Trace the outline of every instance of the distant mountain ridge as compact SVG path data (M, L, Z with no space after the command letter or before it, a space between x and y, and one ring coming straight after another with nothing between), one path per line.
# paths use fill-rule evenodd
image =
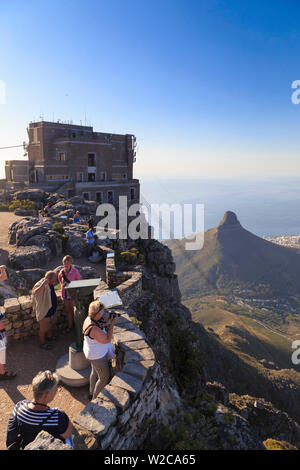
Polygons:
M204 245L202 249L197 251L185 251L185 240L168 240L167 245L171 248L176 265L176 271L179 276L180 290L185 298L194 294L200 295L211 291L237 287L244 288L261 285L271 290L273 295L292 295L300 292L300 252L296 249L277 245L257 236L243 228L234 212L227 211L219 225L206 231L204 237Z

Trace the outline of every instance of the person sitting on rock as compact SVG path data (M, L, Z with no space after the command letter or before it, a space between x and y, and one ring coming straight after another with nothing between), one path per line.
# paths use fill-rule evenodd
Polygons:
M76 211L75 216L74 214L73 222L76 223L80 223L81 221L80 215L79 211Z
M34 441L37 436L43 429L54 437L66 443L72 442L72 433L73 425L67 414L58 408L51 408L47 405L54 399L58 386L58 376L49 370L45 371L41 371L36 375L32 381L32 388L34 399L33 401L25 399L16 404L10 416L7 429L6 442L6 446L11 450L17 450L24 449L30 442Z
M5 326L2 321L1 321L3 317L3 314L0 310L0 380L8 380L13 379L16 375L16 373L6 371L6 351L7 341L6 337ZM7 278L6 270L6 266L1 264L0 269L0 282L5 281Z
M51 345L46 341L52 341L57 338L53 335L53 329L55 325L56 321L57 297L55 291L54 286L57 281L57 273L54 271L48 271L45 275L45 277L36 283L32 289L33 303L33 310L36 314L36 318L39 323L40 328L38 333L40 341L40 348L45 349L51 349Z
M69 295L67 291L67 287L70 282L76 280L82 280L79 270L72 266L73 260L70 255L66 255L62 260L64 268L60 271L58 276L61 287L61 295L63 300L68 322L68 327L67 332L71 331L73 326L74 310L74 302Z

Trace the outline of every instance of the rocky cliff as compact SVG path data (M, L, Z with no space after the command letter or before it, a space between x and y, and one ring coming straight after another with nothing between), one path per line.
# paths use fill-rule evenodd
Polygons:
M201 325L193 323L190 311L180 303L180 295L173 257L170 250L158 241L140 241L136 246L145 256L145 262L143 266L143 289L141 295L131 305L132 313L138 320L160 364L166 385L164 400L168 406L162 408L163 416L161 422L149 423L149 433L140 448L150 449L265 449L263 442L269 439L287 442L296 447L300 447L300 428L295 419L295 412L292 418L286 413L287 403L291 405L289 409L293 411L294 402L299 391L287 384L280 386L268 379L257 380L256 372L244 366L234 354L217 341L214 334L209 334ZM227 216L221 225L225 231L227 227L232 227L232 221ZM270 398L276 399L277 409L271 402ZM259 397L267 396L269 401ZM236 391L242 395L230 393Z

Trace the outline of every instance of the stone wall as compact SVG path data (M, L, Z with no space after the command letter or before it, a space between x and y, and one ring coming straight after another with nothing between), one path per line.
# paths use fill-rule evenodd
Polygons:
M2 308L4 315L2 321L5 327L8 341L9 342L26 338L37 334L39 327L38 323L32 309L32 303L31 296L22 296L18 298L13 298L5 299L3 308ZM58 295L57 320L56 325L59 330L67 328L67 321L62 300L60 295Z
M142 271L117 271L115 264L115 257L111 256L106 258L106 289L112 289L116 288L122 300L123 304L128 306L132 303L141 295L142 291ZM105 286L102 283L97 289L94 294L95 299L99 294L99 292L104 293ZM109 250L110 255L114 255L114 250Z

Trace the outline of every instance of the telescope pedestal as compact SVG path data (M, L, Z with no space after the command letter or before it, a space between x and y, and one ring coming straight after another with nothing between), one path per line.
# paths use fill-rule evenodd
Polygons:
M74 321L76 342L71 344L67 353L59 359L56 365L56 372L63 383L73 387L80 387L88 384L91 370L90 362L86 359L82 350L83 342L83 338L82 327L88 311L88 306L93 298L93 292L100 282L101 278L89 279L73 281L68 284L67 289L70 296L75 303L74 314Z
M90 362L85 358L84 353L76 348L76 344L72 343L69 348L69 352L62 356L58 361L56 365L56 372L63 383L70 386L75 387L80 387L88 384L91 370Z

